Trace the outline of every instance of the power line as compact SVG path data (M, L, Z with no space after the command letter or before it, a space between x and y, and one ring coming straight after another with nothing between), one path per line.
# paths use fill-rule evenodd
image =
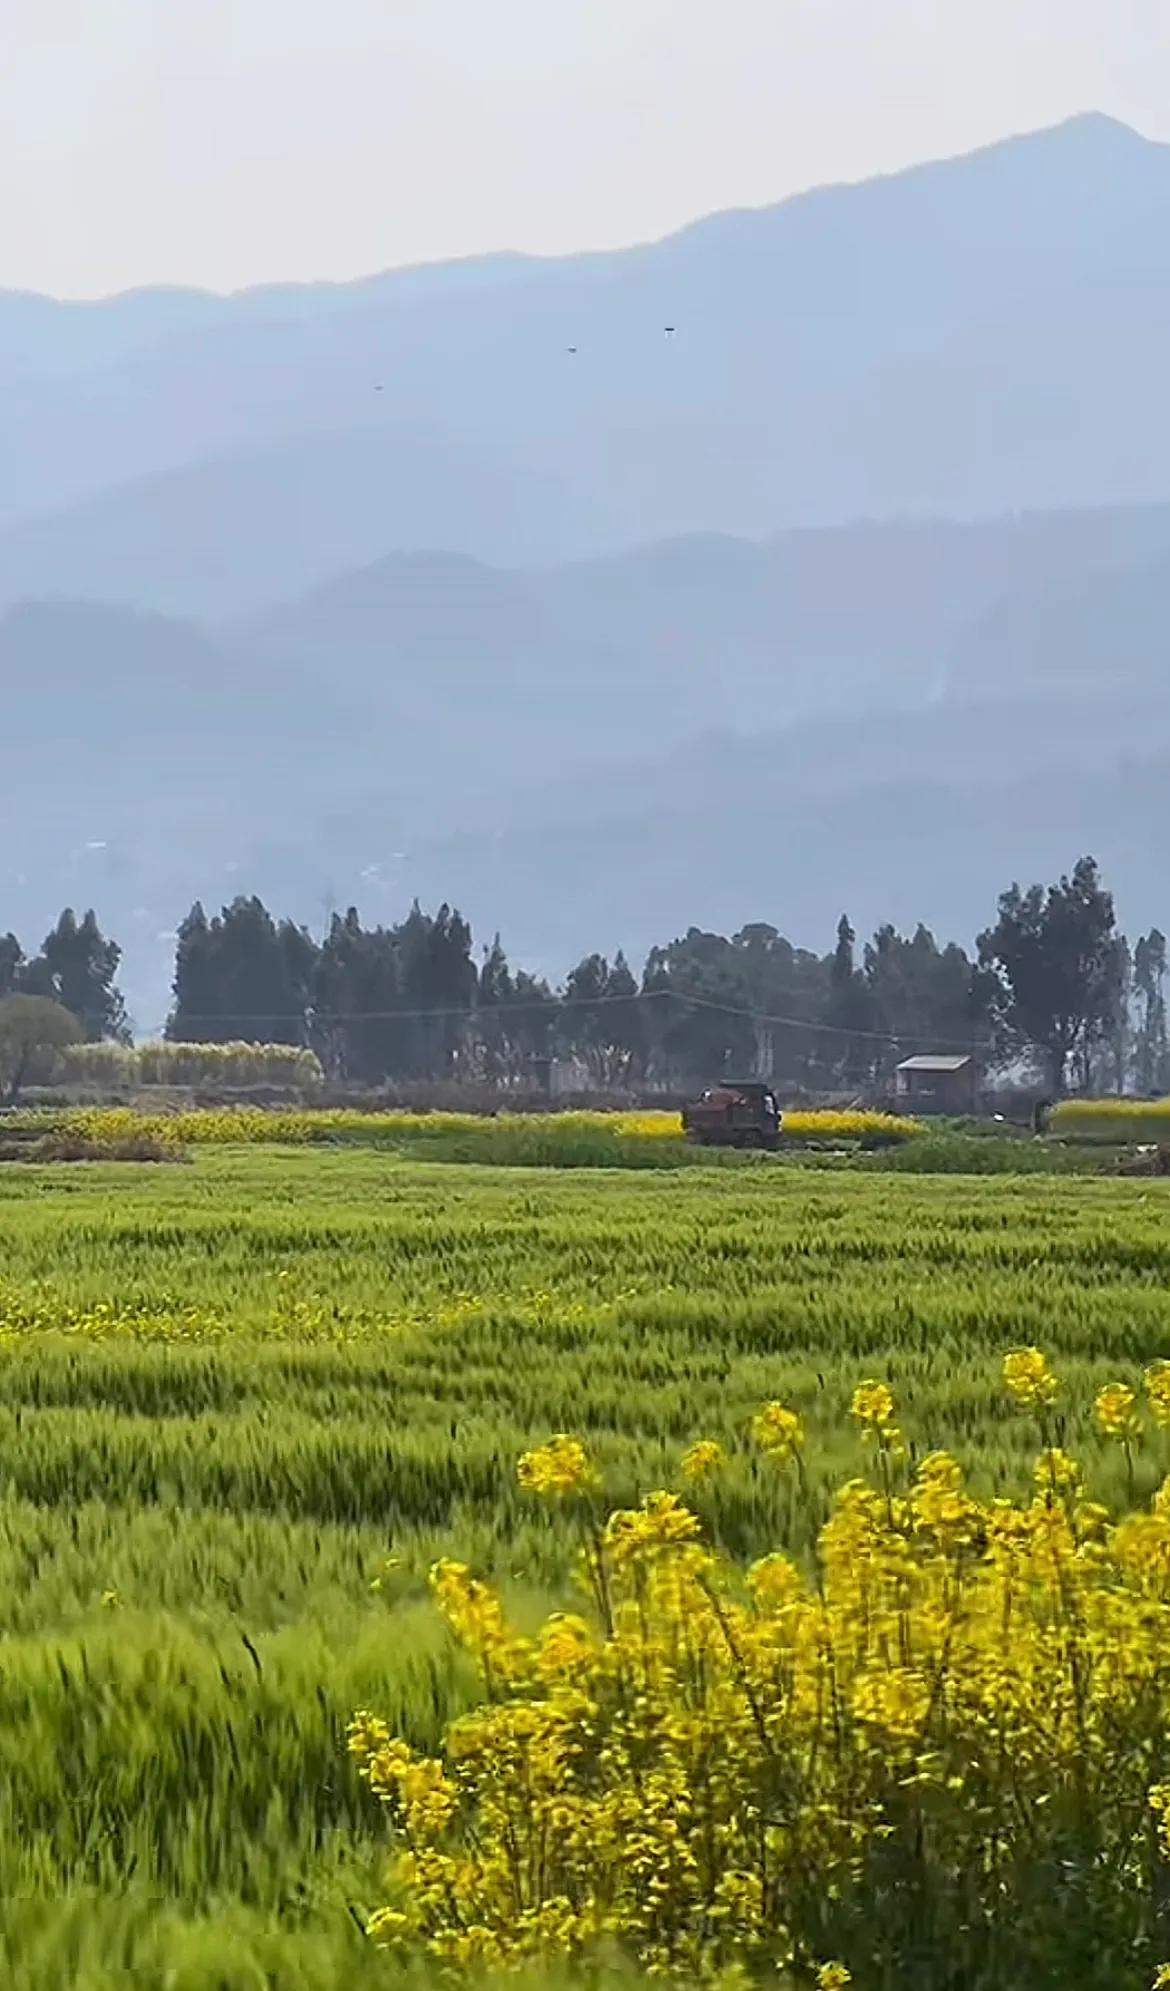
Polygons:
M331 1025L428 1020L479 1020L494 1016L504 1019L538 1011L551 1019L566 1011L620 1006L666 1000L769 1028L788 1028L857 1041L889 1044L928 1043L938 1051L957 1050L968 1052L991 1047L969 1036L949 1040L899 1029L872 1031L801 1017L770 1013L672 988L659 988L618 995L587 997L552 996L521 1001L484 1002L474 1005L419 1007L355 1011L315 1010L311 1007L296 1012L184 1013L185 1023L248 1026L286 1024L324 1028Z

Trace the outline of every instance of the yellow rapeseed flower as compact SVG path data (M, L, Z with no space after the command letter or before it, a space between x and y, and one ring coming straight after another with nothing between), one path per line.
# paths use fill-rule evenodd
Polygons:
M566 1498L593 1490L598 1483L597 1475L581 1442L568 1434L560 1433L553 1436L547 1443L524 1454L518 1463L518 1479L522 1488L550 1499Z
M404 1943L414 1931L411 1919L403 1912L384 1907L369 1917L366 1924L366 1933L379 1947L388 1948Z
M1081 1475L1079 1463L1059 1447L1049 1447L1039 1454L1034 1465L1034 1479L1041 1492L1058 1491L1062 1493L1074 1492L1079 1484Z
M697 1518L672 1492L656 1491L646 1495L639 1510L619 1510L610 1516L603 1539L616 1561L622 1562L675 1549L696 1539L701 1529Z
M754 1563L748 1573L748 1586L759 1608L774 1611L782 1610L800 1601L803 1594L803 1586L800 1573L787 1555L777 1552L760 1559Z
M541 1674L547 1677L570 1673L591 1655L593 1647L589 1626L578 1616L565 1613L556 1613L549 1618L542 1629L539 1639L538 1665Z
M1099 1428L1106 1436L1122 1441L1133 1438L1140 1432L1140 1422L1136 1406L1135 1391L1124 1384L1116 1382L1102 1388L1095 1401L1094 1414Z
M708 1439L698 1441L689 1448L681 1460L681 1472L688 1481L700 1483L708 1479L726 1463L726 1453L717 1441Z
M1163 1849L1170 1854L1170 1783L1161 1783L1151 1787L1148 1793L1149 1804L1155 1815Z
M434 1758L422 1756L372 1714L355 1715L348 1742L360 1776L387 1811L397 1846L387 1873L387 1906L369 1924L376 1941L402 1949L435 1980L590 1961L604 1944L652 1981L681 1984L807 1981L817 1991L849 1991L849 1966L811 1960L895 1930L887 1872L908 1802L930 1805L921 1854L931 1875L972 1874L976 1902L1012 1918L1026 1960L1048 1950L1046 1915L1035 1911L1037 1880L1074 1856L1080 1840L1065 1794L1081 1789L1127 1919L1140 1912L1170 1855L1170 1781L1151 1784L1148 1765L1164 1761L1165 1654L1170 1638L1170 1484L1141 1509L1118 1517L1082 1501L1077 1461L1053 1446L1040 1452L1034 1490L981 1498L967 1491L957 1459L929 1452L903 1492L888 1472L892 1408L877 1393L863 1400L881 1471L839 1489L806 1564L777 1551L743 1570L701 1543L699 1522L675 1493L655 1492L590 1536L593 1608L549 1618L530 1640L510 1631L496 1595L458 1562L437 1565L433 1589L455 1635L481 1662L486 1696L450 1722ZM967 1899L939 1927L959 1977L969 1961ZM1024 1401L1044 1405L1051 1373L1021 1350ZM777 1404L759 1415L791 1453L796 1414ZM1147 1806L1151 1845L1136 1851L1135 1820ZM1138 1973L1170 1991L1170 1967ZM1128 1952L1118 1960L1118 1981L1132 1977Z
M770 1456L778 1460L791 1459L804 1444L805 1436L803 1424L797 1413L778 1402L774 1401L763 1406L752 1419L750 1429L755 1442Z
M1026 1347L1010 1352L1003 1360L1003 1381L1008 1392L1021 1407L1035 1409L1046 1407L1056 1399L1060 1383L1050 1368L1045 1353L1036 1347Z
M854 1391L851 1404L851 1413L862 1425L874 1430L880 1430L890 1425L894 1415L895 1406L892 1392L886 1384L871 1380L866 1380L859 1384Z
M1152 1416L1161 1429L1170 1427L1170 1361L1163 1360L1148 1367L1144 1377L1144 1385Z
M854 1686L853 1711L858 1721L879 1732L891 1741L905 1743L918 1738L931 1703L931 1690L928 1680L921 1674L907 1667L887 1667L858 1676Z

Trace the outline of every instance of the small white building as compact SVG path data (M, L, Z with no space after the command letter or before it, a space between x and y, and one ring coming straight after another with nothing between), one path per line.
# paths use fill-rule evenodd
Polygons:
M899 1064L896 1071L896 1091L899 1104L907 1111L919 1115L971 1115L977 1111L978 1077L976 1062L972 1055L944 1055L924 1054L909 1057Z

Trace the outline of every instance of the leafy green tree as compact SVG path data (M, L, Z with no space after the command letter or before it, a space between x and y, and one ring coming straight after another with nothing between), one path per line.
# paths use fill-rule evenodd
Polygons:
M871 1075L874 1059L871 1035L874 1020L870 992L864 975L855 962L855 933L846 913L838 921L835 948L829 964L827 1001L824 1019L836 1041L827 1046L825 1055L840 1080L848 1084L859 1084Z
M44 941L39 955L18 972L18 986L26 993L42 996L59 1003L78 1020L86 1041L130 1042L130 1032L122 997L115 983L122 949L103 935L91 908L78 920L72 908L66 908Z
M557 1003L546 983L524 971L511 971L498 932L490 948L485 951L479 975L476 1003L476 1033L480 1066L485 1076L501 1082L531 1074L538 1063L552 1055L557 1019Z
M561 1027L563 1047L581 1059L594 1082L602 1088L623 1084L638 1076L642 1068L645 1041L638 985L620 949L612 964L601 954L588 955L572 969L565 981Z
M1168 1046L1165 989L1167 969L1167 940L1157 927L1137 941L1133 955L1133 984L1139 1007L1134 1045L1134 1076L1137 1089L1144 1094L1170 1092L1170 1050Z
M648 1066L654 1076L669 1083L691 1086L722 1077L751 1071L756 1039L749 1014L750 996L743 962L736 957L732 943L722 936L691 928L684 937L649 952L643 975L644 1016L648 1039Z
M815 953L797 948L770 924L756 921L729 937L696 929L649 954L643 978L645 1024L650 1036L648 1071L669 1083L692 1085L721 1077L758 1075L792 1087L807 1084L815 1075L828 988L827 966Z
M1125 1091L1129 1080L1133 1049L1132 1011L1133 981L1133 955L1126 937L1118 934L1113 969L1115 985L1111 1016L1104 1025L1101 1037L1103 1080L1110 1091L1120 1095ZM1081 1080L1086 1091L1092 1082L1091 1055L1091 1050L1082 1056Z
M416 900L409 915L397 931L404 1003L412 1011L413 1069L419 1077L450 1077L469 1062L474 1029L472 1015L479 980L472 953L472 929L457 911L444 902L433 917L422 912Z
M166 1032L173 1041L214 1042L241 1040L302 1044L308 1040L310 987L318 949L307 931L289 921L276 922L258 897L239 897L210 922L197 902L180 929L173 986L174 1006Z
M1063 1094L1073 1065L1083 1081L1095 1049L1114 1027L1122 990L1123 945L1117 932L1112 896L1102 885L1094 858L1080 858L1072 873L1046 889L1037 883L1024 891L1015 883L1000 897L997 924L979 937L980 960L995 975L995 1016L1005 1050L1033 1050L1043 1064L1046 1082L1055 1097Z
M335 914L315 966L312 989L313 1041L325 1067L333 1076L367 1084L378 1084L403 1066L400 963L393 930L363 928L356 908L350 907L344 917Z
M174 1007L166 1027L166 1036L176 1041L210 1041L207 1037L192 1035L197 1031L209 1031L221 1008L217 964L208 920L201 902L196 901L178 928L173 983Z
M313 1042L328 1070L362 1083L377 1084L391 1077L447 1077L475 1066L475 1006L479 979L472 953L472 930L459 914L444 903L432 917L415 903L404 921L391 928L364 929L354 907L342 919L336 916L313 969L311 992Z
M39 1078L43 1083L51 1078L60 1052L68 1046L81 1041L84 1033L78 1019L51 997L18 992L0 998L0 1103L14 1105L25 1085Z
M962 948L952 943L940 949L931 931L920 923L912 937L903 937L889 924L880 927L864 951L863 973L869 997L870 1027L878 1036L873 1048L875 1072L885 1083L890 1081L898 1059L916 1052L943 1051L961 1052L975 1047L988 1025L988 979Z
M10 932L0 936L0 998L10 994L19 988L20 976L24 963L23 950L15 935Z

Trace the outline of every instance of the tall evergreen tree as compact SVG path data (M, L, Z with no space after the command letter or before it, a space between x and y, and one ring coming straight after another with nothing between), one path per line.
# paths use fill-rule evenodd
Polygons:
M222 1042L242 1039L297 1044L308 1042L310 990L318 948L305 930L286 920L277 924L258 897L240 897L209 922L198 902L180 928L173 988L175 1002L167 1033L173 1040Z
M835 948L829 965L829 985L825 1019L837 1041L827 1047L826 1056L831 1060L837 1076L847 1084L858 1084L870 1074L874 1054L868 1036L872 1023L872 1011L865 979L855 962L855 933L847 915L843 913L838 923Z
M1170 1049L1168 1045L1165 988L1167 969L1167 940L1157 927L1136 942L1133 957L1133 980L1138 1009L1134 1046L1134 1078L1139 1093L1148 1094L1170 1092Z
M87 910L79 922L72 908L66 908L44 941L40 954L19 971L18 982L23 991L55 1000L75 1017L86 1041L129 1042L130 1034L123 999L115 981L122 954L117 943L103 936L93 909Z
M395 929L363 929L357 909L350 907L344 917L335 914L315 968L313 987L313 1041L328 1071L357 1083L377 1084L408 1071L410 1050L409 1025L399 1014L404 1005L400 956Z
M23 950L19 941L12 932L0 935L0 999L18 990L24 959Z

